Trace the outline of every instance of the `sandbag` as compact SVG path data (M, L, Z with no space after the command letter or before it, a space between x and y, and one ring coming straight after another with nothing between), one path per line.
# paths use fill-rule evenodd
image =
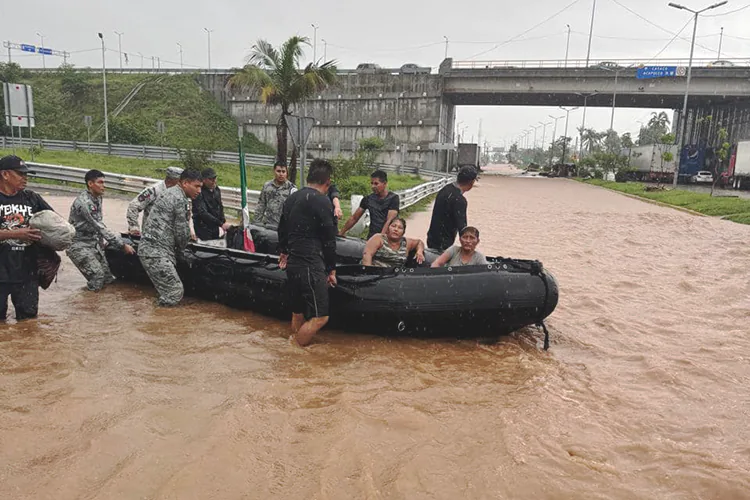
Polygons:
M56 251L60 251L67 250L72 244L76 229L61 216L55 212L50 210L44 210L33 215L30 222L30 227L41 230L42 235L41 244Z

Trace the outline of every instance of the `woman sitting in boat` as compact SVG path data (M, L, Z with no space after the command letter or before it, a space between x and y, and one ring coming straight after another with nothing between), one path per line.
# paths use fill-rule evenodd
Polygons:
M423 241L404 237L407 222L402 218L396 218L391 221L385 234L376 234L369 239L365 247L362 260L362 264L366 266L385 267L399 267L404 266L411 252L416 251L415 259L418 265L425 261Z
M479 243L479 232L477 228L468 225L459 232L460 246L454 246L448 249L432 263L431 267L454 266L486 265L488 263L484 255L475 249Z

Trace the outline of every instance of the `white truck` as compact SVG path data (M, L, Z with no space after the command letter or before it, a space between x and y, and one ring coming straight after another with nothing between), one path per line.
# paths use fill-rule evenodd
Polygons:
M673 145L655 144L635 147L623 150L623 155L628 156L629 160L629 166L634 170L632 174L635 180L642 181L656 181L667 182L672 180L674 173L675 164L678 159L677 152L677 146ZM663 155L667 152L672 153L672 160L668 161L663 160Z
M750 141L739 141L736 147L735 152L730 161L728 173L733 189L750 188Z

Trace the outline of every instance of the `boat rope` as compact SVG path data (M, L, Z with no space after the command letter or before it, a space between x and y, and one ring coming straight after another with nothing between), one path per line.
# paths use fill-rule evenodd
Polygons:
M535 262L536 265L532 265L532 273L540 277L545 287L545 297L541 311L541 315L543 315L547 309L549 294L549 284L546 275L543 271L543 265L539 262ZM536 323L536 327L541 327L544 333L544 345L543 347L546 352L549 348L550 340L549 332L544 322L544 318L542 316Z

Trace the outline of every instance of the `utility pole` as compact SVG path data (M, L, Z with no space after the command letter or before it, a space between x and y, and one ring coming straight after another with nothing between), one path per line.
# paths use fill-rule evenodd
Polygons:
M44 48L44 35L38 32L36 32L37 36L39 36L41 40L41 47ZM43 52L42 51L42 56L43 68L46 69L46 65L45 56Z
M447 36L443 36L443 37L445 40L445 52L444 59L447 59L448 57L449 40Z
M594 25L596 6L596 0L593 0L590 29L588 44L587 54L586 61L586 67L588 67L590 59L591 48L593 35Z
M680 128L680 135L678 143L680 160L676 161L673 182L673 186L676 187L678 183L680 165L682 158L682 152L684 148L685 134L687 126L687 110L689 93L692 75L692 66L697 28L698 20L699 15L704 12L727 4L729 0L727 0L711 5L703 9L696 11L675 3L669 3L668 6L681 10L685 10L694 14L694 23L689 62L687 72L687 76L685 93L681 118L682 124Z
M121 41L123 33L116 31L113 32L118 36L118 42L119 62L120 67L121 71L123 69L122 56L123 52L122 51L122 46Z
M565 62L564 67L567 68L568 62L569 51L571 32L571 28L569 24L567 24L567 39L565 57Z
M98 33L99 38L101 39L102 55L102 69L103 79L104 101L104 113L105 135L105 142L109 144L108 117L107 94L106 71L105 48L103 33Z
M721 27L720 36L719 46L718 50L717 59L721 60L721 56L723 39L724 28L722 27Z
M313 56L313 64L317 64L317 34L318 26L314 24L311 24L314 30L314 42L313 47L314 51Z
M208 29L204 27L204 31L206 31L208 39L208 68L210 71L211 67L211 33L214 31Z
M183 50L182 46L180 42L177 42L177 46L179 47L180 61L180 68L183 69Z

